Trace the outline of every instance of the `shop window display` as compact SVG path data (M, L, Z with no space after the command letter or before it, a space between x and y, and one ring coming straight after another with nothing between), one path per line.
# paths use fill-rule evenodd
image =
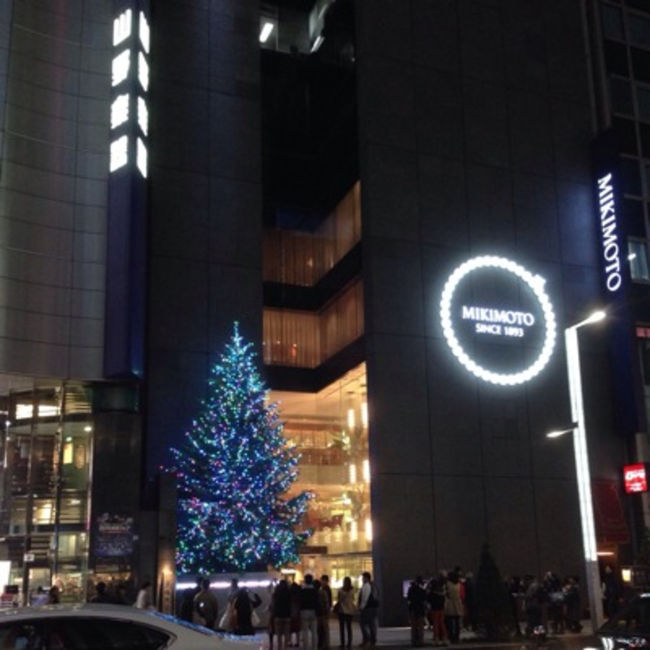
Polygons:
M301 455L298 480L294 486L295 491L309 490L315 495L310 504L305 523L313 532L301 554L301 571L328 573L333 577L334 584L338 585L346 575L358 575L365 570L371 570L370 471L368 452L368 411L366 399L365 363L316 394L309 394L272 391L270 399L279 403L280 415L285 427L285 434L290 444L294 444Z

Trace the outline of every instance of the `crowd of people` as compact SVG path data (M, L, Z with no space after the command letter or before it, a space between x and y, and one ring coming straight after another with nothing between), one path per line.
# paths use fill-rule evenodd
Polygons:
M356 592L349 576L345 578L341 587L333 595L328 575L323 575L318 581L310 574L305 575L301 584L283 578L273 585L268 606L268 630L270 650L285 650L291 647L300 647L304 650L325 650L330 647L329 621L333 614L339 619L339 647L351 648L353 644L353 620L358 617L362 646L368 649L375 648L377 636L377 614L379 603L378 589L366 571L362 576L361 588ZM218 601L210 589L209 581L203 578L195 588L183 591L179 611L180 618L201 624L212 629L218 629L241 635L252 634L260 624L260 617L256 612L262 602L259 596L245 587L239 585L236 579L232 580L224 612L219 616Z
M255 610L262 602L257 594L240 585L237 579L232 580L228 592L225 610L220 617L218 601L211 589L209 580L205 578L200 578L197 583L197 587L184 590L181 597L178 615L181 619L200 624L211 629L221 629L234 634L243 635L253 634L259 622L259 618Z
M411 583L406 594L411 630L411 645L416 646L423 645L425 627L427 623L432 632L434 645L446 645L459 642L462 623L470 627L475 626L476 616L474 580L470 572L465 577L458 566L452 572L442 571L436 576L425 581L420 575Z
M330 618L335 615L339 624L339 647L350 649L353 645L353 620L358 619L362 647L369 650L376 646L379 593L370 573L363 572L360 589L355 590L351 578L346 576L334 595L327 574L317 580L307 573L301 583L284 578L270 585L267 602L269 649L285 650L298 646L303 650L327 650L330 646ZM441 571L432 578L416 577L405 592L413 647L424 645L425 630L431 630L433 645L458 644L463 629L475 635L481 635L479 592L472 572L464 573L458 565L451 571ZM541 579L532 575L510 577L501 585L510 609L506 626L515 636L553 633L580 632L582 612L579 581L575 575L562 578L549 571ZM233 578L231 582L224 611L219 612L219 604L208 579L200 577L195 588L184 590L178 602L178 616L190 622L240 635L250 635L263 626L259 613L263 599ZM145 609L155 609L151 581L146 581L129 597L123 583L108 586L99 581L89 602L130 605ZM623 587L611 567L605 567L602 579L604 613L608 618L614 615L624 598ZM29 597L32 606L60 603L60 589L54 585L47 591L41 586Z
M572 632L579 632L582 628L580 621L581 615L581 606L579 580L576 576L561 578L549 570L542 579L530 575L523 578L515 577L508 583L516 634L521 634L520 620L525 621L524 633L528 635L532 634L536 628L540 627L555 634L561 634L567 631Z
M278 650L300 646L304 650L324 650L330 647L329 619L333 612L337 617L339 624L339 648L351 648L353 643L353 620L358 614L362 648L370 649L376 647L377 633L377 613L379 605L379 597L377 588L369 572L363 572L362 577L362 586L356 594L350 577L345 577L334 601L328 575L323 575L320 580L315 580L311 574L305 574L302 585L284 580L279 581L273 590L269 610L269 637L271 650L276 642Z
M459 566L452 571L442 571L432 578L426 579L419 576L410 583L406 596L411 630L411 644L418 647L424 643L425 628L431 629L434 645L458 644L462 628L473 634L479 633L479 601L473 573L464 574ZM577 577L560 578L548 571L542 580L532 575L508 579L505 586L510 604L510 624L515 636L535 634L540 628L559 635L565 631L576 632L581 631L580 616L581 612L580 591ZM607 588L605 583L605 593L613 593L613 587Z

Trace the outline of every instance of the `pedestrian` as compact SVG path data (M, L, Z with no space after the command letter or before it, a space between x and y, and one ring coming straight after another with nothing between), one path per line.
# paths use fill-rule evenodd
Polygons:
M273 635L277 636L277 646L278 650L286 650L289 644L290 638L291 606L291 595L289 586L286 580L284 579L279 581L274 590L271 599L270 612L270 625L274 631L269 633L270 641L270 650L273 650Z
M564 593L562 589L562 584L558 577L553 572L547 572L545 579L545 589L548 596L548 615L551 626L551 630L553 634L563 634L565 630L565 610Z
M326 650L329 646L329 611L327 593L323 590L321 582L316 579L313 584L316 590L318 603L317 616L317 646L319 650Z
M180 601L178 617L182 620L193 622L194 606L195 589L191 588L188 588L183 590Z
M300 606L301 586L293 579L290 588L291 613L290 628L290 647L298 647L300 644L301 622Z
M522 583L520 576L513 576L511 580L507 582L507 587L509 596L509 600L514 628L516 637L521 637L520 618L520 614L523 608L522 605L524 598Z
M621 589L615 573L613 571L611 565L606 565L604 571L602 586L604 611L605 616L610 619L617 613L619 602L621 595Z
M350 577L346 576L343 581L343 584L337 595L337 601L334 609L338 617L339 622L340 642L339 647L344 647L351 648L353 640L352 637L352 620L357 610L354 595L354 591Z
M476 586L474 576L472 572L468 571L465 576L464 583L464 599L466 619L466 623L465 627L475 632L477 628L477 621L478 617L476 595Z
M90 603L109 604L114 602L107 592L107 586L105 582L99 581L95 587L96 594L90 599Z
M418 576L410 585L407 594L407 599L411 632L411 646L418 647L422 645L424 640L425 606L426 602L426 594L422 577Z
M444 609L445 613L445 621L450 643L458 643L460 638L460 622L464 612L464 608L461 595L461 586L458 573L454 571L449 574L446 586L446 597Z
M201 624L209 629L214 629L218 618L218 603L216 597L210 590L210 584L209 580L204 578L201 582L200 590L195 596L193 601L194 609L200 618Z
M201 589L201 584L202 580L201 576L197 576L195 586L191 588L186 589L182 592L182 596L179 603L179 610L178 615L182 620L186 620L193 623L195 617L194 602L194 597L198 594Z
M542 587L537 577L532 576L528 576L526 581L525 592L526 631L525 632L526 636L532 636L535 629L543 626L542 611L542 603L545 598Z
M302 650L316 650L317 646L317 619L319 612L319 604L318 595L313 583L313 576L306 573L300 594L301 645Z
M445 614L444 610L446 595L446 578L442 573L437 577L432 579L427 586L427 598L429 606L430 621L433 632L433 645L447 645L448 641L447 631L445 623Z
M56 604L60 604L60 591L58 586L54 585L49 589L47 603L49 605Z
M327 650L330 646L329 619L332 608L332 592L329 583L329 575L322 575L318 588L319 596L319 601L321 609L318 619L318 647L322 650Z
M327 597L327 602L328 612L330 612L332 608L333 603L332 592L329 582L329 575L322 575L320 582L320 588L323 590Z
M152 587L150 581L144 581L141 586L138 592L134 606L140 609L154 610L155 608L153 602Z
M234 578L231 581L230 586L228 592L228 601L234 601L239 591L238 579Z
M359 594L359 599L360 625L362 636L362 646L367 649L371 649L376 647L377 633L377 614L379 603L378 591L376 586L372 581L370 572L363 572L362 577L362 587Z
M582 630L582 626L580 620L581 609L579 583L577 577L569 577L566 581L563 589L566 609L566 625L570 632L578 633Z
M256 593L251 594L246 587L240 587L235 595L233 603L234 612L236 616L236 626L234 632L239 635L252 635L255 631L254 619L256 616L254 610L261 602L260 598Z

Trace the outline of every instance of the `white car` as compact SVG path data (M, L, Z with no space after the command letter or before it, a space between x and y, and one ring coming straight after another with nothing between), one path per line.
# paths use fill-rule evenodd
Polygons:
M71 606L53 605L40 607L7 609L0 611L0 650L213 650L261 650L262 642L259 636L239 637L221 634L200 626L158 612L117 605L84 604Z

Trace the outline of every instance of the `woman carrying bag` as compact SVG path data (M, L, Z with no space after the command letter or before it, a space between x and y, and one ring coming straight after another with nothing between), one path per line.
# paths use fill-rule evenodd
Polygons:
M337 615L339 620L340 640L340 647L352 648L352 620L357 611L356 600L354 596L354 591L350 577L345 577L342 588L338 591L337 599L334 610Z

